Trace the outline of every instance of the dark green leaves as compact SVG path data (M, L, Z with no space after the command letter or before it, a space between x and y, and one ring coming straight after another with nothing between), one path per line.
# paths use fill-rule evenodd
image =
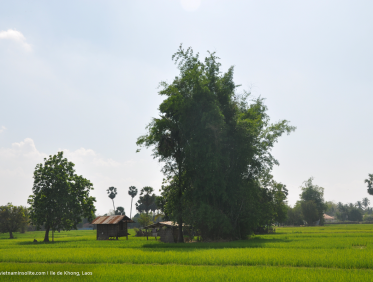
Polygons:
M57 155L51 156L47 159L44 159L44 164L38 164L35 169L34 176L33 195L30 196L28 202L31 205L30 210L30 217L32 224L38 227L44 225L47 231L51 230L67 230L76 229L76 225L80 222L83 216L92 221L95 211L94 202L96 201L94 197L89 196L89 192L94 189L92 183L88 180L75 174L74 164L63 157L63 152L58 152Z

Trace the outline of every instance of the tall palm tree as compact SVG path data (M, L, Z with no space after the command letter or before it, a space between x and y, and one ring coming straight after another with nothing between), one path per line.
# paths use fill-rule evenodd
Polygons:
M110 187L106 190L109 198L112 199L113 203L114 212L115 212L114 199L116 197L117 193L117 188L113 187Z
M137 195L138 191L136 187L134 186L130 186L129 189L128 193L131 197L131 207L130 214L130 218L133 218L131 217L132 213L132 206L133 198Z
M370 205L370 200L366 197L362 199L362 203L365 209Z

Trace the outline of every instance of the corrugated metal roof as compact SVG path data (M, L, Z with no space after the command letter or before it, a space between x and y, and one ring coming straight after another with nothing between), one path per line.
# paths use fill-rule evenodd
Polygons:
M124 215L116 215L112 216L100 216L93 220L91 224L117 224L121 221L130 223L135 222L131 220L131 219Z
M147 229L158 227L168 226L169 227L178 227L178 223L177 222L169 221L163 221L165 222L161 222L155 223L151 225L150 225L142 228ZM185 225L183 222L182 226L188 226L190 225Z
M323 214L324 219L329 220L333 220L336 219L332 216L326 215L328 214Z

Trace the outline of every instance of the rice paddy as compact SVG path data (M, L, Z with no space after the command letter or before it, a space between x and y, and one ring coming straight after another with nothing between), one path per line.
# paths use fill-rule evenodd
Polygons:
M219 243L201 243L165 244L150 238L129 236L129 240L122 238L118 240L96 241L95 231L86 230L55 233L55 242L42 243L44 232L29 232L25 234L16 233L16 239L8 240L8 234L0 234L0 274L16 272L16 275L0 275L0 281L43 280L49 281L60 280L118 281L125 279L129 281L240 281L244 280L259 281L371 281L373 276L373 225L334 225L318 227L278 227L275 234L253 236L247 240ZM35 238L39 243L32 243Z

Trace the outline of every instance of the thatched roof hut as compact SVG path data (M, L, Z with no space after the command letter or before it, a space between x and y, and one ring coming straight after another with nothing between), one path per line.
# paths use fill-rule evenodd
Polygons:
M112 238L127 237L127 241L129 236L127 224L135 222L125 215L115 215L113 216L100 216L93 220L91 224L97 224L97 233L96 240L106 240Z

